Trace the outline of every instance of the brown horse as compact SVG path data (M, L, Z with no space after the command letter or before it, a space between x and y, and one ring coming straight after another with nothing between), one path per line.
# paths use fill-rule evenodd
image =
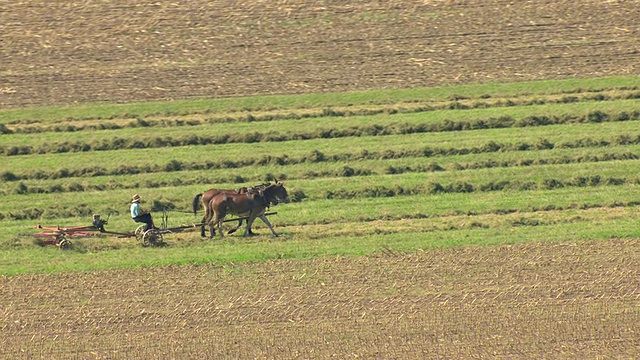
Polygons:
M212 198L220 193L239 194L254 190L261 190L267 187L270 184L262 184L250 187L242 187L234 190L213 188L199 194L196 194L193 200L193 209L194 215L197 215L197 211L201 202L204 209L205 213L201 221L201 236L205 238L205 220L213 214L210 203ZM243 219L240 219L237 226L229 231L228 234L234 233L242 225ZM253 233L250 229L250 234L254 234Z
M245 193L240 194L236 193L220 193L216 195L211 199L210 204L214 214L204 221L209 224L211 237L215 236L214 226L216 225L221 237L223 237L222 226L224 218L227 214L231 214L243 217L247 217L247 223L244 234L245 237L249 235L253 223L256 218L260 218L269 228L272 232L274 236L279 236L264 214L267 208L273 204L289 201L287 190L282 183L276 183L268 186L261 190L250 189Z

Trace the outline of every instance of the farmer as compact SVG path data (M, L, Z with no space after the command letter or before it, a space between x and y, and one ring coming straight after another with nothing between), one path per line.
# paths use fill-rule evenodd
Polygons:
M153 221L151 214L147 211L142 210L140 206L141 199L140 195L136 194L132 197L130 210L132 219L136 222L142 223L146 224L144 231L156 228Z

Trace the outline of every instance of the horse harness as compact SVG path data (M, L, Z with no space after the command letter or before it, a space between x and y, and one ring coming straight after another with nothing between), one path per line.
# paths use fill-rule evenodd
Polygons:
M253 187L246 190L246 195L252 199L252 200L257 201L257 200L261 201L261 205L268 209L272 205L278 205L278 200L275 196L271 195L270 189L267 185L267 187L256 186L258 187Z

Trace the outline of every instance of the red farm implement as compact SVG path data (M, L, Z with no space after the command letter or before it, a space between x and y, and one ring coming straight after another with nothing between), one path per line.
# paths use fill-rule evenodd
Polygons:
M95 214L93 218L92 224L87 226L74 226L70 227L50 226L43 226L39 224L35 227L43 231L37 233L27 234L40 240L42 244L49 245L54 245L62 249L67 249L71 247L72 243L71 238L77 238L96 237L100 236L113 235L120 237L134 237L135 233L125 233L113 232L105 230L104 225L108 223L108 220L101 219L99 215Z

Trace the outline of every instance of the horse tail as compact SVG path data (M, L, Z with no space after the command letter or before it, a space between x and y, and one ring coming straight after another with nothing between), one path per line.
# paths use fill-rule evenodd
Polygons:
M200 199L201 199L203 194L201 193L200 193L196 195L195 196L193 200L193 209L194 215L197 215L197 211L199 207Z

